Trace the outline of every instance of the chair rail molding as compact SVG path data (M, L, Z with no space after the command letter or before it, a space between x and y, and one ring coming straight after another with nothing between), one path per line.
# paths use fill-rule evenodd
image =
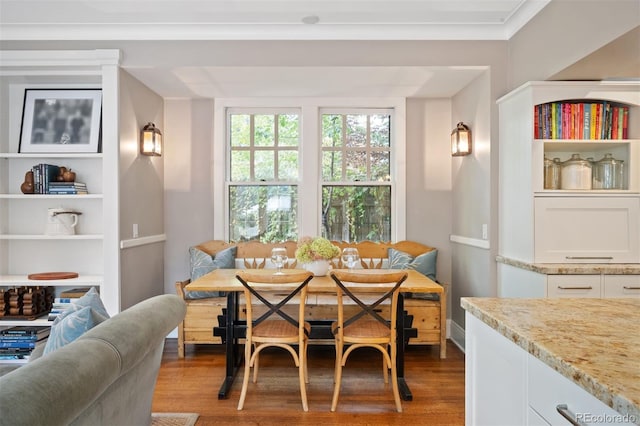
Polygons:
M450 234L450 241L456 243L460 244L479 248L484 249L490 249L490 241L488 240L479 239L467 237L456 235Z
M166 234L156 234L158 235L147 236L133 239L123 240L120 241L120 248L125 249L134 247L162 242L166 241Z

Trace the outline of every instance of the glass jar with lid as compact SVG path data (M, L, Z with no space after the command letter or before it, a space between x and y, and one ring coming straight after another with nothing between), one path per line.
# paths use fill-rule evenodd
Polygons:
M555 190L560 189L561 163L560 159L556 157L552 160L545 157L544 160L544 189L549 190Z
M607 153L602 159L594 163L592 185L593 189L623 189L624 182L624 164L622 160L615 159L611 153Z
M579 153L574 153L570 158L562 163L561 176L561 189L566 190L586 190L591 189L592 183L592 166L591 162L580 157Z

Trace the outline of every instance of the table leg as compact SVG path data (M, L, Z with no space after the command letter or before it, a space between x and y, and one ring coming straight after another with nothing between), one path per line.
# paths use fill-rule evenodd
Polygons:
M404 375L404 362L405 340L405 326L404 303L404 297L402 293L398 295L396 325L397 332L396 347L397 347L396 356L396 364L398 385L401 398L406 401L412 401L412 394L406 382Z
M218 399L226 399L230 391L241 360L238 345L238 339L235 335L234 331L238 314L238 305L237 301L238 297L236 292L228 292L227 297L226 322L225 327L225 342L226 364L226 373L225 378L220 388L218 395Z

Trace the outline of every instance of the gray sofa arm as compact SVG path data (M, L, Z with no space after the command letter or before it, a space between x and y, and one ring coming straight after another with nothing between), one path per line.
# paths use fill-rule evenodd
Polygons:
M93 328L74 342L24 365L0 378L0 425L17 425L118 424L150 424L151 402L165 338L183 318L186 310L184 302L176 295L160 295L141 302Z

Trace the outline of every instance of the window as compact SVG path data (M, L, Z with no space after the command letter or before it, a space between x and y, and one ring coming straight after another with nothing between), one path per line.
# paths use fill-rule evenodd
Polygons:
M352 242L368 240L377 241L391 241L391 111L343 113L332 113L324 110L321 117L322 129L322 235L328 239Z
M229 164L228 202L229 208L229 241L234 242L250 240L258 240L262 242L274 242L297 239L297 216L299 168L298 163L300 132L300 117L298 113L287 112L279 113L256 113L236 112L228 110Z
M277 242L321 235L334 240L359 241L402 241L406 235L406 219L405 132L406 100L402 98L307 98L303 97L265 98L219 98L215 102L212 182L216 202L212 204L214 237L231 241L259 240L265 242Z

